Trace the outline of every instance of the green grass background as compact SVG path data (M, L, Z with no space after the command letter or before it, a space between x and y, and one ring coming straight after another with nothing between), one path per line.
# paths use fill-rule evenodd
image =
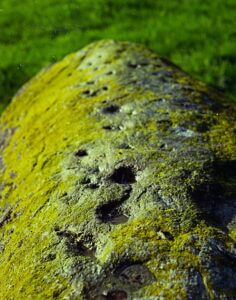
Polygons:
M236 71L236 56L235 52L236 24L235 20L236 0L95 0L0 0L0 112L4 109L14 94L20 87L43 67L62 58L66 54L75 51L95 40L109 38L120 40L127 40L142 43L177 64L183 69L199 79L224 91L232 99L236 99L236 87L235 83Z

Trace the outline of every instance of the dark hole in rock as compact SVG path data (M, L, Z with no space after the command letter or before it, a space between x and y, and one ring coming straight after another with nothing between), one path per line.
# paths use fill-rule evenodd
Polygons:
M108 89L107 85L106 87L105 85L102 89L105 91L109 90Z
M112 130L112 126L108 125L106 125L102 127L103 129L108 130Z
M164 231L163 232L164 236L169 240L172 240L170 241L174 240L174 238L172 234L168 232Z
M127 293L125 291L121 290L117 290L119 289L115 290L112 290L107 293L106 299L109 300L126 300L128 297Z
M92 81L88 81L87 84L90 85L94 84L96 82Z
M56 254L54 253L50 253L45 259L46 262L52 261L56 259Z
M113 73L113 71L109 71L104 75L112 75Z
M122 213L120 207L124 201L126 199L122 199L119 201L113 201L100 206L96 209L96 213L98 217L102 222L106 223L110 223L115 225L120 224L126 223L128 221L128 217L123 214Z
M115 273L116 273L119 279L123 284L128 285L132 289L137 289L148 283L152 282L154 280L154 276L153 275L146 267L141 264L136 263L138 264L123 264L123 266L119 267Z
M73 73L68 73L67 77L68 76L69 78L72 74Z
M89 155L88 154L86 150L84 149L79 149L75 154L75 156L82 157Z
M165 144L161 144L160 147L161 149L165 148Z
M87 96L90 95L90 90L86 90L82 92L82 94Z
M54 231L57 232L61 231L60 230L60 229L58 225L55 225L54 227Z
M53 298L57 298L61 293L63 291L58 290L54 290L56 291L53 291Z
M91 97L94 97L98 95L99 90L94 90L96 91L92 91L90 94Z
M130 166L122 166L117 169L115 169L113 173L109 178L112 181L116 183L123 184L131 184L136 182L135 174L134 169Z
M129 217L122 213L121 206L125 200L126 201L129 198L132 190L130 186L128 188L124 193L121 199L117 200L101 205L96 208L96 214L99 219L103 222L106 223L110 223L114 225L122 224L127 222Z
M114 114L119 111L120 107L117 105L110 105L102 109L102 112L106 114Z

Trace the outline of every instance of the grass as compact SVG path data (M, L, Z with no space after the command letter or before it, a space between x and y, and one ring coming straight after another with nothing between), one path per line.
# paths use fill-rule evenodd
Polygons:
M171 60L193 76L224 91L231 99L236 99L236 68L235 63L236 59L235 48L236 27L234 15L236 4L235 0L164 0L72 0L1 0L0 5L0 112L4 109L14 94L20 87L43 67L60 59L67 54L76 50L95 40L109 38L120 40L127 40L142 43Z

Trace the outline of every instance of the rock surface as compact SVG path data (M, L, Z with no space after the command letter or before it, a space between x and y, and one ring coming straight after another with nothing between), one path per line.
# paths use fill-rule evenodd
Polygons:
M233 104L226 101L222 95L190 77L172 64L141 46L125 42L98 41L42 71L19 91L1 118L0 128L0 299L166 299L236 299L235 226L236 198L235 108Z

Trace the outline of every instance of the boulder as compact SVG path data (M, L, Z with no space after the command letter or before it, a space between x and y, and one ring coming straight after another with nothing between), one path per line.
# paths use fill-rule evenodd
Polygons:
M1 117L0 128L0 299L12 300L23 299L160 299L236 299L236 265L235 261L236 217L236 189L235 104L226 100L221 93L192 78L177 67L141 45L107 40L93 43L45 69L23 86Z

